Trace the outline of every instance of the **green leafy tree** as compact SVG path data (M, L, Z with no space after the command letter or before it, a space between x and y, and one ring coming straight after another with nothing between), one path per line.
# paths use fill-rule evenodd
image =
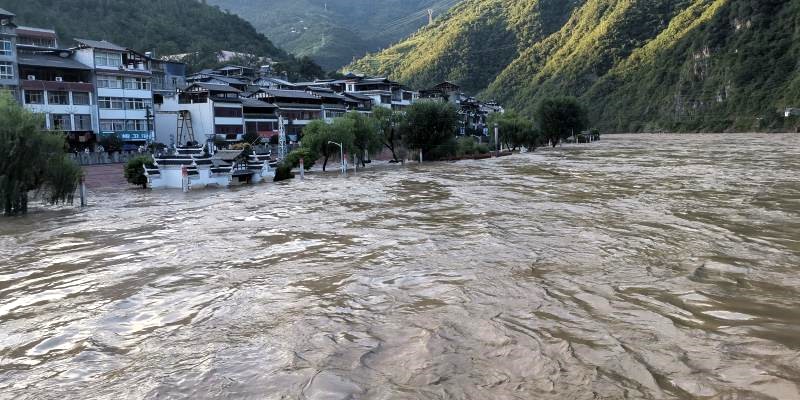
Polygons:
M543 100L537 107L535 117L545 140L549 140L553 148L562 140L573 134L578 134L588 125L587 112L585 108L573 97L560 97Z
M457 112L454 106L448 103L421 101L413 104L406 109L406 114L400 128L405 146L410 149L417 149L423 151L423 156L429 159L436 159L450 155L454 155L457 148L457 143L455 139L455 135L459 120Z
M539 133L533 122L513 113L508 112L503 114L499 113L492 114L489 118L489 125L493 126L497 123L499 134L499 140L506 148L514 150L523 147L533 150L538 146L540 139Z
M103 149L110 154L111 153L119 152L122 150L123 142L119 135L113 132L113 134L101 137L99 142Z
M379 137L381 144L391 151L394 162L399 162L398 155L398 149L402 144L402 139L399 128L403 119L403 114L387 108L381 107L374 107L372 113L372 117L376 122L381 135Z
M154 166L154 161L152 157L148 155L144 155L142 156L138 156L131 159L127 162L124 168L124 176L129 183L136 185L140 185L145 189L147 186L147 178L144 172L145 166L150 167Z
M43 121L42 116L23 109L8 93L0 93L0 201L5 215L25 214L28 209L28 197L30 191L39 191L45 201L50 204L71 203L82 173L80 168L74 161L70 160L64 151L64 136L60 133L42 131Z
M321 120L316 120L307 125L303 132L302 146L323 158L323 164L322 169L325 171L330 157L335 154L339 154L340 150L338 146L329 142L341 143L345 152L352 151L355 139L354 135L355 125L352 120L344 118L336 118L332 124L328 124Z
M363 166L366 166L365 159L365 155L370 155L375 153L380 150L382 146L378 123L375 119L355 111L346 114L344 118L353 122L354 149L358 158Z

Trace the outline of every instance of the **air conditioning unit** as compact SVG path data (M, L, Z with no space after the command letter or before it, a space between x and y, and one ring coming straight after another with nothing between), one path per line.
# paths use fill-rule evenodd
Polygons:
M32 81L36 80L36 76L34 75L28 75L27 78L27 80L31 80Z
M63 82L63 77L57 76L56 78L55 76L55 81L58 82Z

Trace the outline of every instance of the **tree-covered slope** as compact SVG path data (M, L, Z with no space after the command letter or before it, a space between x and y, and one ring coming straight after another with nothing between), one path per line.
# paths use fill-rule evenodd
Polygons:
M161 55L194 51L212 52L222 50L238 51L281 59L289 58L286 52L278 48L262 34L258 33L249 23L235 15L222 12L217 8L194 0L3 0L0 6L16 14L18 24L47 28L55 28L65 45L70 45L73 38L103 39L143 51L152 50Z
M327 69L336 69L352 61L354 57L361 57L369 51L377 51L407 36L427 23L427 9L431 8L437 16L443 13L460 0L206 0L211 4L239 15L251 22L259 31L265 33L283 48L299 56L309 56Z
M787 121L777 118L779 108L800 105L798 68L800 0L516 0L467 0L431 27L424 28L404 42L352 64L349 69L392 76L417 87L423 87L445 79L456 81L469 91L500 100L512 109L531 115L538 100L551 96L575 95L588 107L593 124L608 130L726 130L777 129Z

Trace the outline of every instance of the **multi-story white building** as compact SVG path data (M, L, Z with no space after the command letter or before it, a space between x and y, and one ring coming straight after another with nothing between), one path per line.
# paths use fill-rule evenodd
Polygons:
M43 114L45 118L45 128L64 132L71 148L78 149L92 146L96 141L96 133L98 129L95 92L91 68L74 60L72 50L58 49L57 35L53 30L25 27L19 26L17 30L17 52L20 80L20 98L24 107L34 112Z
M15 97L18 97L17 90L18 80L17 67L16 38L16 26L14 23L14 14L4 9L0 8L0 89L8 90L12 92Z
M99 136L118 135L128 147L154 142L152 73L149 58L144 55L106 41L76 39L78 45L75 49L75 59L93 69L99 116Z
M156 140L167 145L185 146L190 139L186 136L189 121L181 121L181 113L185 114L186 118L190 119L195 143L205 143L212 141L237 142L242 140L245 130L245 122L242 101L239 96L240 91L232 87L225 85L206 83L195 83L178 92L178 96L170 98L164 97L161 103L156 104L156 111L158 131ZM178 129L180 124L185 122L182 133Z

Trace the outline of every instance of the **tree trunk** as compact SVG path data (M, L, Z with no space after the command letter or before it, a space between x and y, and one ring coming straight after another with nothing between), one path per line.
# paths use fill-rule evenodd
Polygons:
M389 143L384 143L385 146L391 151L393 159L395 162L399 162L395 151L394 146L387 144Z
M325 173L328 160L328 156L326 154L324 157L323 167L322 165L322 171Z

